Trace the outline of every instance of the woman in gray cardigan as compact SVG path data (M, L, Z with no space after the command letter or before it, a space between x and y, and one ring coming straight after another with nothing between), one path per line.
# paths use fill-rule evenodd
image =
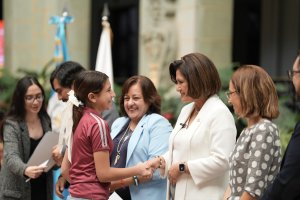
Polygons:
M19 80L16 86L12 99L11 105L7 115L1 128L3 137L4 145L4 152L3 165L0 172L0 199L3 200L13 199L32 200L37 199L41 200L52 199L52 176L51 172L45 173L43 172L44 168L37 166L29 166L26 164L34 150L46 132L51 130L51 124L50 119L46 111L45 100L44 101L45 94L43 89L35 77L26 76ZM25 181L30 179L30 181Z

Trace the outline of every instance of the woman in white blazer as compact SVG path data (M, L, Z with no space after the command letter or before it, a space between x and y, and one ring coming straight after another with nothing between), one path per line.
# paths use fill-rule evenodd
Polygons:
M161 99L154 85L150 79L144 76L133 76L126 80L122 88L122 93L120 99L120 107L122 112L125 116L119 118L113 123L111 133L114 144L114 148L111 157L111 166L121 168L133 166L141 162L144 162L164 153L168 150L168 143L172 128L171 124L164 117L160 115L161 106ZM153 177L148 178L138 177L136 176L112 182L111 189L112 190L118 189L115 191L125 200L139 200L143 199L152 200L161 200L166 198L166 180L161 178L158 172L153 174Z
M169 68L171 79L176 85L176 90L180 93L182 102L190 103L183 107L170 137L168 152L161 156L150 161L151 166L160 168L161 176L168 176L167 199L178 200L195 200L193 199L217 200L222 199L228 181L229 155L233 149L236 137L236 130L234 120L232 115L226 106L217 95L221 87L221 82L216 68L210 59L204 55L199 53L193 53L185 56L171 63Z

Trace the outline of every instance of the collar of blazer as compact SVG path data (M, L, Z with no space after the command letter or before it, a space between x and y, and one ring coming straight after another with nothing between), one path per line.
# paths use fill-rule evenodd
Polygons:
M137 145L142 134L146 134L147 133L143 133L145 128L145 124L149 116L150 115L144 115L137 125L133 131L132 135L131 136L128 144L127 153L126 163L128 163L128 161L131 157L135 148Z

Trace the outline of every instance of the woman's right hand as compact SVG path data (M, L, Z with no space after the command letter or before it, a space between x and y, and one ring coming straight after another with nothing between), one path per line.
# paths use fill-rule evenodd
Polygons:
M46 167L47 166L28 166L25 170L24 174L28 177L34 179L38 178L43 172Z
M165 161L163 157L159 156L158 156L154 158L151 158L153 159L147 161L148 165L154 170L156 170L158 168L164 169L165 167Z

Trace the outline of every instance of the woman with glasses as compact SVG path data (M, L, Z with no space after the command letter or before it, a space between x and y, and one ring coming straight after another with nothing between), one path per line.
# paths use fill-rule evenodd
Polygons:
M46 111L44 96L45 96L44 90L36 78L30 76L26 76L19 80L14 91L10 107L8 113L0 130L3 130L4 152L4 159L0 174L0 200L12 199L33 200L52 199L52 176L51 172L43 173L44 167L38 166L29 166L26 164L32 154L46 132L51 130L51 124L50 119ZM25 181L30 179L30 181Z
M180 96L182 102L188 103L182 109L175 126L170 136L168 152L157 158L152 159L149 163L155 168L159 168L162 175L168 177L167 195L167 199L178 200L202 199L209 200L221 200L228 184L229 156L234 147L236 136L236 130L233 117L226 105L220 100L217 94L221 88L221 83L219 75L215 66L211 60L203 54L197 53L191 53L171 63L169 69L171 79L176 85L176 89Z
M291 81L296 73L297 74L300 73L300 70L288 70L288 76Z
M241 132L234 149L230 156L230 177L229 186L224 196L224 199L237 200L252 200L259 199L268 185L270 184L278 172L280 164L280 141L278 127L271 121L279 116L278 105L278 98L275 86L270 76L261 67L252 65L246 65L238 68L233 74L229 83L228 102L233 106L235 114L240 118L244 118L247 123L247 127Z

